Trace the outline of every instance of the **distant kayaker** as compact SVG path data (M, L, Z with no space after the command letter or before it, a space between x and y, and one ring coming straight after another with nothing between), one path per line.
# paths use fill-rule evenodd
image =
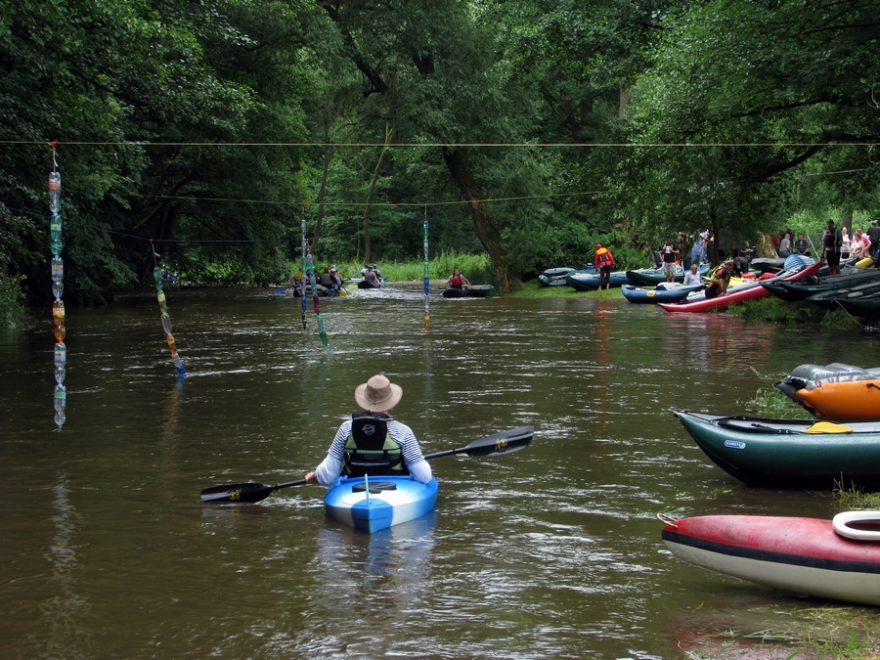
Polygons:
M344 282L338 271L337 267L334 265L330 268L330 272L333 284L332 289L337 292L342 292L344 286Z
M458 267L454 267L453 272L447 283L447 288L462 288L465 286L470 286L471 284L467 278L463 275Z
M373 266L367 265L363 272L363 278L366 282L374 287L380 287L381 283L380 279L376 271Z
M329 290L334 289L334 281L333 276L330 271L329 267L325 267L322 272L319 279L318 283Z
M302 292L303 288L303 283L304 275L301 269L298 268L295 272L290 278L290 284L292 288L297 295Z
M733 260L728 260L714 270L705 291L705 297L709 299L724 295L726 294L733 268Z
M325 458L315 470L304 475L306 482L330 486L342 474L357 476L365 474L373 475L409 474L418 481L426 483L432 479L432 469L425 459L414 433L410 427L392 418L387 413L397 405L402 397L402 388L392 382L384 375L378 374L356 387L354 394L356 402L363 412L357 412L339 426Z

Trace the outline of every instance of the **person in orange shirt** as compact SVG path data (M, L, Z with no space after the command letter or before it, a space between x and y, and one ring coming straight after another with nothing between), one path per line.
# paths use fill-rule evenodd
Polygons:
M610 289L610 274L615 262L611 251L597 242L594 254L594 267L599 276L599 284L598 289Z

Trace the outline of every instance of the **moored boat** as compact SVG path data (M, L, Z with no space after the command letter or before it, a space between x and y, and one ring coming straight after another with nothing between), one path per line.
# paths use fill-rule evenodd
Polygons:
M880 420L880 376L839 380L827 380L796 390L795 395L805 407L818 417L838 421L865 421Z
M408 476L383 476L340 477L327 492L324 501L327 514L339 522L369 533L375 532L425 515L435 509L439 484L435 478L424 484Z
M567 267L558 267L545 270L537 276L541 285L550 287L553 286L564 286L568 284L567 279L568 276L576 272L576 269Z
M880 542L857 540L839 533L834 520L800 517L733 515L707 515L671 520L664 517L665 525L660 535L672 553L678 558L706 569L782 590L821 598L876 606L880 605ZM873 511L875 523L878 513Z
M875 319L880 318L880 293L857 299L836 300L837 305L852 315L867 319Z
M663 309L670 312L705 312L710 310L723 308L733 304L768 296L770 292L762 285L760 279L729 290L725 295L712 298L706 298L678 303L659 303ZM796 281L814 275L821 266L821 262L814 262L808 266L783 272L776 276L770 276L787 281Z
M839 274L822 277L815 281L811 281L807 279L793 282L783 281L763 281L762 285L774 295L787 301L797 301L804 300L813 295L830 291L843 290L860 283L864 283L876 278L880 282L880 270L850 269Z
M653 286L659 283L666 281L666 276L662 267L658 268L646 268L626 271L627 282L634 286ZM676 268L674 280L678 282L682 282L684 277L684 269L678 264Z
M782 257L758 257L750 260L749 265L750 268L761 273L775 273L781 271L785 265L786 258Z
M798 366L788 375L774 385L777 390L795 402L804 405L804 401L797 396L797 391L802 389L815 387L826 381L835 382L851 380L864 380L880 378L880 368L865 369L860 367L843 363L833 363L822 365L807 363Z
M724 416L680 410L674 413L695 442L712 461L730 475L749 485L794 488L846 488L851 485L874 489L880 486L880 422L850 422L842 424L811 420L776 420L738 416Z
M849 301L868 299L880 295L880 277L863 277L854 279L848 286L818 292L806 298L807 301L825 309L835 309Z
M594 269L587 271L577 271L567 276L567 283L578 291L590 291L598 289L600 276ZM626 271L612 271L609 277L609 287L619 287L627 282L627 276Z
M493 289L493 285L470 285L463 287L449 287L443 290L442 297L447 298L464 298L468 297L483 298L488 296Z
M676 283L660 283L655 288L639 287L633 286L628 284L621 286L622 293L629 302L641 304L671 303L682 301L689 295L704 288L705 284L687 285Z

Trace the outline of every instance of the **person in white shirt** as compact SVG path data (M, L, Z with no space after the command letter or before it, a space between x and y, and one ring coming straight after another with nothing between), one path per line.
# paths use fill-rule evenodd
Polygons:
M331 486L342 473L351 476L382 474L408 474L418 481L426 483L432 479L432 469L425 459L415 434L410 427L390 417L387 413L399 403L402 397L402 388L392 382L383 374L377 374L355 388L355 401L363 412L356 412L339 426L325 458L313 471L305 474L305 482Z
M702 283L702 281L698 271L698 267L697 263L693 263L691 266L689 271L685 274L683 284L686 286L693 285L697 285Z

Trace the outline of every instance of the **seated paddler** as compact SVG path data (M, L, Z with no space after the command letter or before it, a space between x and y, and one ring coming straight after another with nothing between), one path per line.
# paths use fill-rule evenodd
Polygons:
M410 475L419 482L427 483L432 477L431 467L424 457L417 439L411 428L391 417L388 413L400 402L403 392L400 386L391 382L384 374L378 374L356 387L354 393L355 401L361 410L354 413L340 425L324 459L312 472L308 472L304 477L307 482L330 486L342 473L348 476L377 475Z

